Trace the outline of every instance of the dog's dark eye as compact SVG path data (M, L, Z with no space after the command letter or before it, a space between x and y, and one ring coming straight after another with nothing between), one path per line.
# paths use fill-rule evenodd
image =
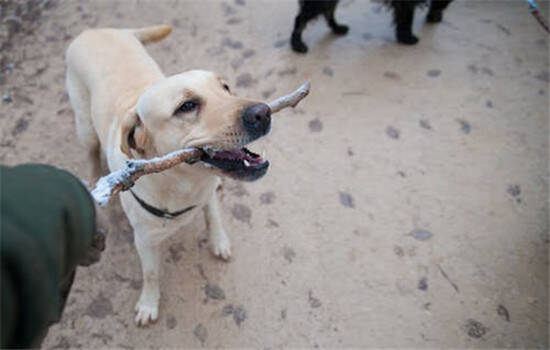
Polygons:
M177 113L181 112L182 113L186 113L190 112L194 110L198 107L198 103L194 101L186 101L180 106L176 112Z
M230 92L230 89L228 85L227 84L223 84L223 88L227 91Z

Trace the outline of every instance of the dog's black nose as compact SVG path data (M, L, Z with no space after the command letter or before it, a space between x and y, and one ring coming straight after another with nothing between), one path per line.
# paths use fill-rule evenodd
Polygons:
M271 111L269 107L264 103L259 103L247 107L244 111L242 117L245 130L249 133L249 135L255 139L264 135L270 130L270 123L271 119L270 117Z

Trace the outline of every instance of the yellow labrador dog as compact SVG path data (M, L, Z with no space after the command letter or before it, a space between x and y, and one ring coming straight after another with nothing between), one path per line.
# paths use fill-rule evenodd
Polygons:
M218 75L209 71L194 70L166 77L142 45L160 40L171 32L171 27L163 25L138 29L97 29L84 31L71 44L66 52L68 94L75 114L78 137L87 150L92 170L90 179L95 182L100 175L100 153L104 152L110 171L122 168L127 158L150 158L188 147L197 147L206 151L202 159L193 165L183 164L166 171L141 178L131 190L120 194L122 206L134 230L134 241L141 261L143 276L143 288L136 306L136 324L143 326L157 319L160 293L159 288L159 244L190 222L203 207L209 230L209 242L214 255L227 260L231 256L230 243L222 225L216 194L220 174L248 181L256 180L265 174L269 165L268 161L244 148L246 144L268 133L270 129L270 109L266 104L233 95L225 81Z

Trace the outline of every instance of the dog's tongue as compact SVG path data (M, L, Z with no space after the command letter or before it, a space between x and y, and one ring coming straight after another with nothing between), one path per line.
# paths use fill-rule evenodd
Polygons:
M254 154L247 150L243 148L239 149L225 150L216 151L212 156L217 159L238 160L245 161L245 164L252 165L256 165L265 162L263 158L258 155Z
M217 151L213 154L216 158L227 159L246 159L246 153L241 149L235 149L233 150L227 150Z

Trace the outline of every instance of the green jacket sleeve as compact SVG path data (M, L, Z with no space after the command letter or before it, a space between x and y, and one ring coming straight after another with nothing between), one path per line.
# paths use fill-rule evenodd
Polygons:
M60 289L64 281L71 277L80 259L86 255L96 231L94 205L88 191L79 180L66 171L45 165L23 165L11 168L0 166L0 238L2 297L1 347L28 347L36 345L36 339L47 330L48 326L59 319L65 302Z

